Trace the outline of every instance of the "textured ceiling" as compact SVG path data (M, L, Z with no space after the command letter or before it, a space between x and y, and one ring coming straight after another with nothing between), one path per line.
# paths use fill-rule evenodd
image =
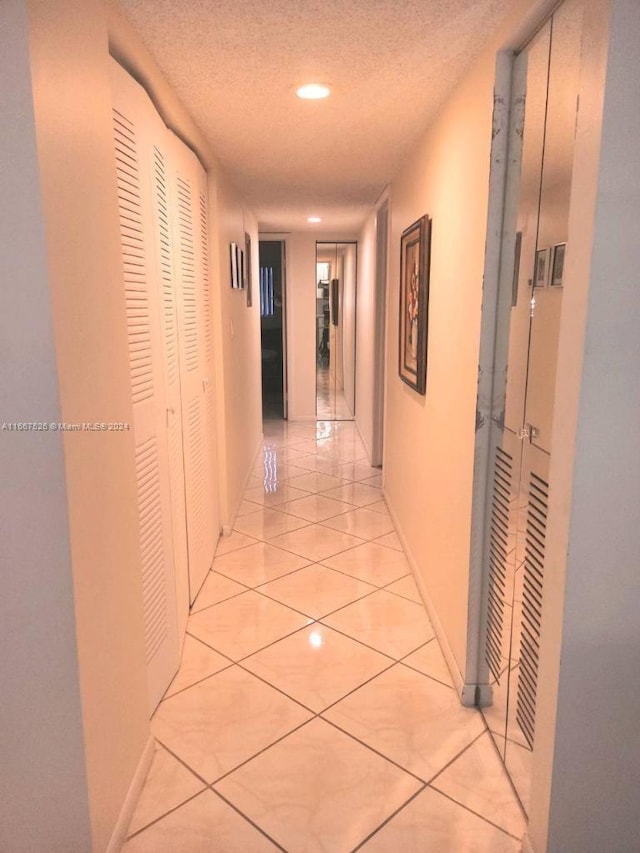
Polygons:
M306 230L306 217L315 213L324 219L320 229L344 233L359 226L438 107L486 41L486 36L513 7L513 0L359 0L267 0L119 0L123 10L185 106L189 110L265 230ZM309 81L326 82L333 88L330 99L307 103L295 97L295 87Z

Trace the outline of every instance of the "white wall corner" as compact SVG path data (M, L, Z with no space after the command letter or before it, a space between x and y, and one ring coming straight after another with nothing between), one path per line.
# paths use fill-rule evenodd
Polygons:
M126 840L128 828L130 824L142 789L149 773L155 752L155 738L150 735L145 746L124 801L123 806L115 826L112 836L106 849L106 853L119 853Z

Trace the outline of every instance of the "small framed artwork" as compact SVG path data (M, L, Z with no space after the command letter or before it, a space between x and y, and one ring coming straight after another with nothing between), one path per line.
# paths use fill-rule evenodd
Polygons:
M230 277L231 287L234 289L239 289L240 285L238 265L238 247L236 243L230 243Z
M245 269L245 264L244 249L240 245L236 244L237 262L238 284L239 289L244 289Z
M534 287L544 287L547 283L549 264L549 255L550 253L548 248L545 248L536 250L535 262Z
M553 257L551 271L551 278L550 282L551 286L558 287L563 285L564 266L566 243L555 244L553 251Z
M427 344L431 229L431 219L426 215L415 222L402 233L401 242L400 300L399 311L399 375L402 380L421 395L426 393Z
M251 254L251 239L249 234L245 232L244 272L244 286L246 290L246 301L247 307L252 307L252 277Z

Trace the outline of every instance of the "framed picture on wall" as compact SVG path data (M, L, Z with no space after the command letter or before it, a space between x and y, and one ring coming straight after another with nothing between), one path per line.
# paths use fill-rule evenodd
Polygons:
M399 320L399 375L403 381L420 394L426 394L427 347L431 228L431 220L426 214L402 232L401 243L400 291Z
M240 290L244 288L244 278L245 274L244 270L245 266L244 249L240 245L236 244L237 264L237 270L238 282L237 286Z
M549 248L543 248L536 251L535 260L534 283L534 287L544 287L547 283L549 263Z
M252 277L251 254L251 239L249 234L245 232L244 273L244 286L246 290L246 301L247 307L252 307Z
M554 246L553 251L553 256L551 272L551 278L550 282L551 286L559 287L563 285L564 265L566 243L561 243Z
M240 285L238 263L238 247L236 243L230 243L230 277L231 287L234 289L239 289Z

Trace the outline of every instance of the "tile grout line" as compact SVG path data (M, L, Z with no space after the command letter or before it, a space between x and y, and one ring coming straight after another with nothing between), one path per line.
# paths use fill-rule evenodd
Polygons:
M362 740L336 723L322 716L323 712L317 716L326 723L342 733L358 744L394 766L426 787L428 784L422 777L418 776L415 772L404 767L395 760L386 755L379 750Z
M274 597L269 595L259 587L255 588L253 591L261 595L269 600L287 607L295 612L312 619L317 622L332 615L345 607L363 600L376 592L381 591L376 587L370 584L373 588L365 592L361 595L351 600L345 605L341 605L333 610L322 614L319 616L314 616L301 610ZM280 578L267 582L263 586L277 582ZM296 574L293 572L288 575L282 576L287 579L292 574ZM322 566L329 571L333 571L331 568ZM312 566L321 565L313 562ZM361 583L367 583L364 581L358 581ZM307 565L304 569L310 568Z
M429 783L428 787L445 797L454 803L500 831L505 835L519 842L523 839L522 838L512 834L485 816L474 810L465 804L461 803L451 796Z
M206 783L204 783L204 787L200 790L177 805L169 809L161 815L155 818L143 827L137 830L126 837L126 843L139 836L171 814L175 812L190 802L198 797L211 787ZM171 753L174 758L177 757Z
M203 784L203 788L177 805L171 808L135 832L127 836L126 842L140 835L147 830L198 797L202 795L205 791L209 791L224 802L278 848L286 853L285 849L265 832L262 828L219 792L213 788L213 784L208 782L192 768L179 756L166 746L163 742L156 738L156 740L162 747L168 753Z
M391 821L415 799L425 791L430 789L445 797L458 806L473 814L484 821L502 832L506 835L519 841L520 839L498 826L488 819L462 803L461 803L434 786L433 782L453 764L485 734L486 730L481 732L468 744L459 752L439 771L427 782L425 782L423 788L418 791L412 796L392 814L367 836L353 849L352 853L356 853L359 850L369 841L385 826Z
M424 784L422 788L415 792L406 802L401 805L394 811L380 824L363 839L357 846L352 849L351 853L356 853L382 829L389 823L414 800L425 791L428 785Z
M245 814L232 802L225 797L210 784L207 788L237 813L241 817L245 820L270 841L278 849L283 853L287 853L286 849L273 838L252 819Z

